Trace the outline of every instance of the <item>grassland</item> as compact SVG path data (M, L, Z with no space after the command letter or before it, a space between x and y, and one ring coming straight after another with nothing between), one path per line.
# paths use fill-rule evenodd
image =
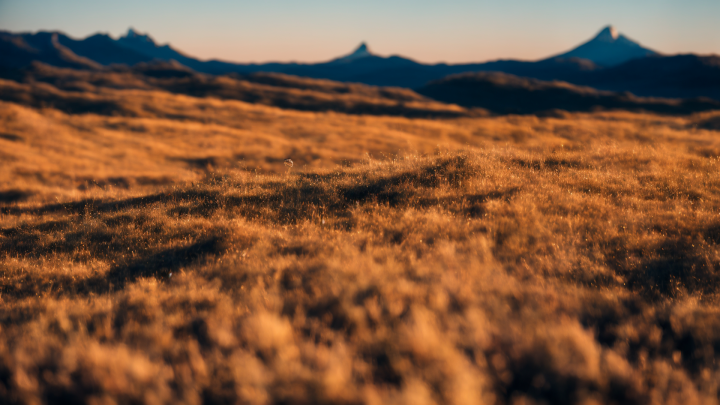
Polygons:
M107 89L81 97L123 107L112 114L78 114L1 102L0 110L0 403L273 403L420 404L645 403L709 404L718 403L720 328L720 138L712 126L719 114L668 117L618 112L425 120L396 117L293 111L235 101L196 98L153 90ZM296 163L290 170L282 164L289 156Z

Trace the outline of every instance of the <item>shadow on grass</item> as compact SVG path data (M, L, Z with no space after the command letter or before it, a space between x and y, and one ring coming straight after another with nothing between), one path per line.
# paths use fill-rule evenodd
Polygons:
M579 160L555 158L554 156L541 159L513 159L513 163L514 163L524 168L541 171L543 170L558 171L568 169L580 170L581 169L589 169L593 166Z
M498 191L493 191L488 193L474 194L437 198L421 198L417 200L416 205L423 208L434 206L439 206L444 207L454 212L458 212L474 218L479 217L486 213L485 203L492 200L503 200L508 201L521 190L517 186L506 190Z
M32 193L30 192L18 190L6 190L4 191L0 191L0 204L6 204L20 202L32 196Z
M295 223L300 220L323 216L347 217L351 206L370 200L395 206L416 204L419 200L418 196L424 192L423 188L436 188L446 185L454 188L461 186L463 181L476 175L476 168L470 164L464 155L437 160L420 168L392 175L353 179L352 175L345 174L302 175L296 182L263 182L263 191L254 195L232 195L232 189L218 189L196 188L161 193L115 201L105 201L98 199L87 199L75 202L51 204L38 207L1 207L0 212L11 215L30 214L39 215L57 213L72 215L100 214L131 209L140 209L157 204L175 205L166 211L172 216L190 215L208 217L222 208L248 218L263 218L285 224ZM423 205L433 204L428 200L423 200ZM437 204L445 203L438 199Z
M145 196L113 201L105 201L101 199L85 199L73 202L50 204L38 207L6 207L0 208L0 212L10 215L29 214L43 215L55 213L78 214L112 212L136 208L141 208L158 203L166 203L176 201L180 202L184 201L201 200L211 198L217 198L220 193L216 191L198 190L185 190L166 193L158 193Z
M104 278L116 288L123 288L127 283L131 283L139 278L148 277L155 277L166 278L169 274L209 256L221 253L224 249L223 235L214 235L195 242L187 246L172 248L155 253L149 256L140 258L124 265L118 266L110 270Z
M718 245L720 241L720 225L712 224L693 236L681 234L668 237L658 245L648 249L625 250L623 241L617 241L611 256L615 258L608 261L608 265L627 280L628 287L640 293L648 299L653 301L681 297L687 294L706 296L716 294L720 289L720 262L706 254L708 244Z
M472 177L475 173L475 169L463 155L451 158L440 160L434 164L416 170L408 171L391 176L379 178L369 182L343 188L340 192L345 199L352 202L372 199L392 205L400 203L408 194L408 188L426 187L431 188L436 188L445 183L453 187L460 186L462 181Z
M24 138L18 135L10 133L0 133L0 139L1 139L13 142L23 142Z
M64 296L99 294L123 289L140 278L157 278L165 281L170 274L198 262L210 256L222 253L225 249L224 234L215 234L207 237L185 246L171 248L140 257L113 267L108 272L79 280L71 275L63 274L56 274L45 277L41 274L28 272L19 278L6 277L0 285L0 292L4 298L10 297L17 299L39 295Z

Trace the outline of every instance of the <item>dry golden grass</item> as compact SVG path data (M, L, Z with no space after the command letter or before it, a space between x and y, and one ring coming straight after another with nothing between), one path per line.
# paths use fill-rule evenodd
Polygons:
M102 95L133 110L134 116L71 115L7 103L0 104L0 327L0 400L5 403L396 403L400 404L647 403L717 404L718 400L720 333L720 142L717 131L704 129L718 114L678 118L624 113L572 114L563 118L509 117L432 120L301 112L142 90L106 90ZM289 172L282 161L289 156L296 164Z

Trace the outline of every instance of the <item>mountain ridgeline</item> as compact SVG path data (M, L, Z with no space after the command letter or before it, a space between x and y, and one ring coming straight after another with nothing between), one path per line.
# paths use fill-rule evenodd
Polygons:
M209 75L248 78L257 73L274 73L340 82L414 89L425 95L447 103L484 108L492 112L509 111L524 112L557 108L580 110L597 107L608 108L639 108L657 112L657 105L673 105L659 110L671 112L685 111L684 105L702 109L715 108L720 98L720 56L678 55L664 55L645 47L621 34L613 27L606 27L590 40L569 51L538 61L503 60L468 64L425 64L399 56L378 56L364 42L352 53L326 62L309 64L295 63L240 64L214 60L203 61L185 54L167 45L158 45L150 36L131 29L122 37L115 39L105 34L98 34L79 40L57 32L15 33L0 30L0 76L12 79L36 75L38 62L56 67L96 71L118 71L126 67L156 65L182 67L156 70L183 76L185 71ZM533 90L525 100L514 100L520 87ZM666 98L702 99L689 102L660 100L648 101L647 97ZM493 94L505 92L491 104L486 85L491 85ZM553 104L559 91L569 98L560 105ZM589 97L587 91L576 91L577 86L597 89L595 95ZM133 72L153 75L152 69L141 68ZM568 82L571 86L552 84L536 85L541 82ZM174 89L185 88L182 92L199 92L184 86L169 86ZM502 106L496 101L510 96L507 106ZM459 83L469 84L468 88L458 91ZM551 88L553 97L542 99ZM480 72L499 72L505 75L484 74ZM572 102L580 96L584 102ZM515 76L526 79L506 80Z

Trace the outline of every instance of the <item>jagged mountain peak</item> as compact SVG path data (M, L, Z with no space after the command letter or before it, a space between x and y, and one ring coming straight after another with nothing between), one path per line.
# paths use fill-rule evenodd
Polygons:
M364 40L354 51L347 55L335 60L341 62L346 62L372 56L376 56L370 51L370 49Z
M357 50L353 51L352 55L364 55L371 54L370 50L366 43L364 41L355 49Z
M130 27L127 32L124 36L120 37L121 40L131 40L150 43L156 46L156 43L153 38L146 34L141 33L135 30L134 28Z
M620 35L617 29L613 25L608 25L601 30L592 40L601 41L612 42L618 39Z
M160 45L149 35L137 31L132 27L128 29L127 34L117 39L116 44L122 47L129 49L147 56L148 58L153 59L168 61L174 60L191 67L198 62L196 59L190 58L172 48L169 44Z

